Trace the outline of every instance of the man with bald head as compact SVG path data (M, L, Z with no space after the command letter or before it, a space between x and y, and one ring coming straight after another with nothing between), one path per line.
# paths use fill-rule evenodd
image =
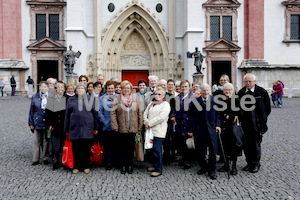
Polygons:
M249 171L252 173L256 173L260 170L261 149L262 135L268 130L267 123L267 118L271 111L271 107L269 95L265 89L257 85L256 84L256 76L250 73L244 76L244 82L245 86L237 93L241 99L241 104L243 104L243 97L244 97L244 100L247 104L244 109L244 115L242 119L242 125L244 132L246 140L246 146L244 147L247 164L248 165L242 169L245 171ZM246 98L243 96L247 95L249 96ZM245 109L250 110L245 112Z

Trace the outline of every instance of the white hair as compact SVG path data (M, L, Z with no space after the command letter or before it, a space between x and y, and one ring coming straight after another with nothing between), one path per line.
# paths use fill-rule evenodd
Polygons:
M117 77L112 77L110 80L110 81L119 82L119 81Z
M162 83L163 81L166 85L167 83L168 82L164 79L160 79L162 80L159 80L158 84Z
M233 92L234 92L234 87L232 83L228 83L224 84L224 89L228 86L230 86L231 87Z
M177 80L175 83L175 86L180 86L181 82L182 81Z
M156 79L156 81L158 81L158 77L155 75L150 75L149 77L148 75L148 80L151 81L151 79Z
M255 75L251 73L247 73L246 76L245 74L243 79L244 81L247 76L252 76L253 80L256 81L256 76Z
M205 87L209 88L210 91L210 85L206 83L203 83L200 88L201 88L202 91L203 88L207 88Z

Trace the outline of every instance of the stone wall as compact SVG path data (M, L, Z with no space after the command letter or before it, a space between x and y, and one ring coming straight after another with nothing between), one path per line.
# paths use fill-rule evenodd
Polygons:
M271 92L273 84L272 83L278 80L282 81L284 84L284 96L289 96L289 93L291 93L293 98L294 97L300 97L300 70L298 69L272 69L256 70L256 69L251 72L257 76L257 84L263 87L269 91L267 92Z

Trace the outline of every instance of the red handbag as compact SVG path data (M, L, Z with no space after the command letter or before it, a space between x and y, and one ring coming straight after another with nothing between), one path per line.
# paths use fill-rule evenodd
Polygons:
M90 158L90 161L95 164L97 165L101 165L103 163L104 159L104 150L103 146L101 146L99 142L94 142L94 144L91 148L91 152L92 154Z
M64 143L63 152L62 161L62 165L63 165L71 169L73 169L74 165L74 161L72 149L72 141L71 143L69 135L67 135L65 140Z

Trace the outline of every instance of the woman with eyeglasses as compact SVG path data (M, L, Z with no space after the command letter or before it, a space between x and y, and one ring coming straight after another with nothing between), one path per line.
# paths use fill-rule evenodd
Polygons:
M167 132L169 114L171 109L169 104L165 99L165 91L160 87L158 87L155 92L155 99L149 104L145 110L144 115L143 114L145 127L147 129L152 129L153 137L154 135L153 143L153 147L154 163L153 167L148 168L148 171L152 173L151 174L152 177L156 177L162 175L163 157L163 142Z
M132 175L133 172L133 167L134 145L135 138L135 134L142 131L143 122L142 111L140 107L139 101L137 100L136 95L132 95L133 85L128 81L126 80L121 82L121 89L122 89L121 93L114 101L112 106L111 115L111 126L112 130L118 134L120 152L121 156L121 174L125 174L127 172Z

